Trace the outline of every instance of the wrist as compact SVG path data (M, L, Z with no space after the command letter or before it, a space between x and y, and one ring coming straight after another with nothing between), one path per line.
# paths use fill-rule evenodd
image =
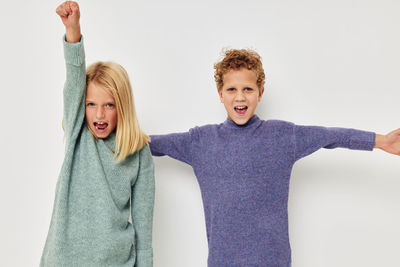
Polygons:
M375 143L374 148L378 148L382 149L385 143L385 137L384 135L376 134L375 139Z
M81 37L81 32L80 25L78 24L74 26L72 26L66 27L66 41L69 43L76 43L80 41Z

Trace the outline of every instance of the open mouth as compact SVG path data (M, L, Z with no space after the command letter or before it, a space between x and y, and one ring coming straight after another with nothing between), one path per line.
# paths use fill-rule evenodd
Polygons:
M106 130L108 126L108 123L104 122L94 122L94 126L97 131L102 132Z
M244 115L246 112L248 108L248 106L243 105L241 106L235 106L234 109L236 112L237 113L240 115Z

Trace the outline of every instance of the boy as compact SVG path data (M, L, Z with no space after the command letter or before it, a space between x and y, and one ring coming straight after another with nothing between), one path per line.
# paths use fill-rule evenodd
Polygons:
M288 233L288 222L287 205L291 170L296 161L322 148L346 147L350 149L371 150L375 147L400 156L400 129L383 136L374 133L350 129L309 126L299 126L289 122L273 120L263 121L253 114L263 95L265 76L260 57L256 52L249 50L228 50L223 59L215 65L215 78L221 102L225 105L228 119L220 124L191 128L189 132L151 136L150 148L153 155L158 156L166 155L187 163L193 168L201 189L205 215L209 248L208 267L256 267L291 266L291 254Z

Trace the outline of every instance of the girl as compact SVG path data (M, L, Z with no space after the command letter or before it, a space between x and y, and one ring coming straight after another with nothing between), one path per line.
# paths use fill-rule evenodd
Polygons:
M64 118L63 122L66 138L66 153L57 185L52 219L40 266L136 266L145 267L152 266L152 222L154 199L154 177L153 164L148 145L149 138L140 129L135 113L131 88L127 73L119 64L98 62L88 67L85 74L85 59L79 21L80 16L78 3L67 1L59 6L56 11L66 28L64 47L64 54L66 62L67 77L64 89Z

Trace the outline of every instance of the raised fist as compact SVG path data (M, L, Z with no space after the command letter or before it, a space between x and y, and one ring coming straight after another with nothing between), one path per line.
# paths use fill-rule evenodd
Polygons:
M76 2L70 1L66 1L59 6L57 7L56 12L60 17L66 29L66 36L67 42L72 42L70 43L79 42L80 38L81 38L80 23L79 24L80 17L80 13L79 6Z

